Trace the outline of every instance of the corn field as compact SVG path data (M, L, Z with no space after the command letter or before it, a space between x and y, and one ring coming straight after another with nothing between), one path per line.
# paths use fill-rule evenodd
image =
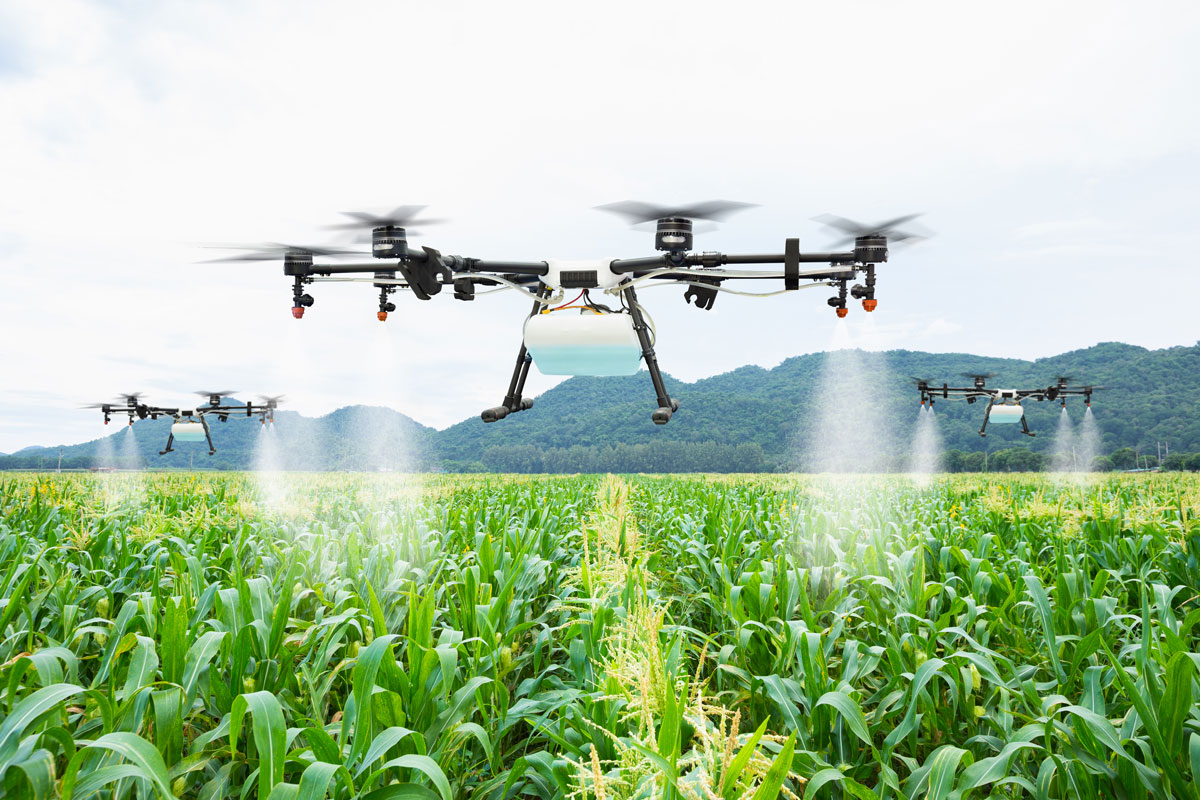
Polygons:
M252 475L12 475L0 478L0 788L4 797L261 799L644 798L1200 798L1200 515L1200 478L1156 476L1056 485L1047 478L954 477L919 486L904 478L576 476L566 477L295 475L260 486Z

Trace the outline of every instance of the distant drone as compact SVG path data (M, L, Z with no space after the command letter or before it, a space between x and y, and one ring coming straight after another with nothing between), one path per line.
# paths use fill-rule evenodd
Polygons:
M1092 393L1105 387L1088 385L1075 387L1069 386L1070 377L1060 376L1050 387L1035 389L999 389L987 388L985 384L991 374L964 374L974 381L972 387L952 387L944 383L939 387L923 379L913 379L920 392L922 408L928 401L929 407L933 405L935 398L965 397L969 405L981 398L988 398L988 404L979 434L985 436L988 423L999 424L1015 424L1019 422L1025 435L1036 436L1030 430L1024 415L1022 401L1026 399L1047 400L1059 400L1065 409L1067 396L1083 396L1086 405L1090 407Z
M798 238L786 239L782 253L740 255L693 251L693 220L718 221L751 205L714 200L687 207L663 207L637 202L616 203L599 208L628 218L634 225L655 222L654 245L661 255L628 259L603 258L577 261L506 262L443 254L429 246L410 250L407 238L413 227L434 222L415 219L424 206L402 206L383 216L359 212L344 212L354 221L333 227L371 231L371 255L390 264L314 264L314 257L351 255L355 252L336 248L267 244L241 248L248 252L219 261L282 260L284 274L292 278L292 315L299 320L315 301L304 289L315 282L347 281L369 283L379 290L377 317L383 322L396 307L389 295L404 288L423 301L449 287L457 300L474 301L477 287L497 287L477 294L511 289L527 293L534 301L524 325L523 340L502 405L482 411L483 422L493 422L534 405L523 393L530 363L548 375L631 375L644 360L656 393L658 406L651 416L655 424L666 424L680 404L668 395L654 351L655 327L638 301L635 286L685 285L684 301L706 311L712 308L718 291L760 297L819 286L833 286L838 292L827 301L839 318L847 316L847 296L860 300L865 311L875 310L876 264L888 261L888 243L918 239L922 236L897 229L920 215L906 215L873 226L827 215L818 220L848 236L837 246L854 245L843 252L801 253ZM731 280L779 280L783 287L777 291L749 293L723 287ZM782 269L736 270L723 266L782 264ZM801 270L806 263L829 263L828 267ZM861 273L865 281L849 286ZM592 290L609 297L593 299Z
M156 420L161 416L168 416L175 420L171 428L165 449L159 452L159 456L172 452L174 441L189 442L207 441L210 456L216 452L206 417L215 415L222 423L231 418L258 416L263 425L274 421L274 412L283 396L259 396L262 402L257 405L250 403L243 405L226 405L222 403L222 398L234 393L230 391L213 392L199 391L195 393L208 399L208 404L191 409L168 408L148 405L140 402L141 394L135 393L118 395L124 403L109 403L91 404L84 407L102 409L104 424L108 425L113 415L128 414L128 425L133 426L135 418Z

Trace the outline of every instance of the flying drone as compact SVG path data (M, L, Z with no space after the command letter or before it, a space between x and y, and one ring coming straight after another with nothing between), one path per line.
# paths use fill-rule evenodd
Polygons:
M110 423L112 416L128 415L128 424L132 426L136 418L156 420L160 417L171 417L174 421L171 427L165 449L159 451L159 456L172 452L175 441L186 442L207 441L210 456L215 453L207 417L214 416L221 422L227 422L229 418L252 417L257 416L263 425L274 421L274 412L283 396L260 396L260 404L231 405L223 403L223 398L234 393L230 391L211 392L199 391L194 393L208 399L208 403L192 409L169 408L149 405L141 402L141 393L119 394L120 402L92 404L84 407L101 409L105 425Z
M944 383L939 387L923 379L913 379L921 395L922 409L928 401L930 409L937 398L965 397L969 405L986 398L988 403L979 435L985 437L988 424L1021 424L1022 433L1031 437L1037 435L1028 428L1022 401L1029 399L1059 401L1065 409L1067 396L1083 396L1086 406L1090 408L1092 392L1105 388L1091 385L1069 386L1070 377L1060 376L1051 386L1034 389L1002 389L986 387L986 380L994 376L990 374L974 374L968 373L963 376L972 379L973 385L969 387L952 387Z
M430 246L410 247L407 238L414 228L437 221L417 219L424 206L402 206L385 215L344 211L350 221L332 228L370 232L371 255L378 263L315 263L315 257L340 257L356 253L340 248L297 246L273 243L242 248L245 253L217 261L282 260L284 274L292 279L292 315L299 320L315 302L307 287L322 282L363 282L378 289L377 319L384 322L396 308L390 295L404 289L425 302L449 287L455 300L472 301L479 295L508 290L526 293L532 301L510 382L501 405L481 412L482 420L491 423L532 407L533 399L522 395L531 363L546 375L632 375L644 360L656 394L657 406L652 415L653 423L666 424L680 403L668 395L656 357L654 324L637 298L639 289L665 285L685 286L684 302L711 311L718 292L761 298L814 287L831 287L836 291L827 301L840 319L848 314L848 297L861 301L864 311L876 310L876 266L888 260L888 243L919 239L920 235L898 229L920 215L911 214L870 226L828 215L817 219L845 235L836 252L802 253L797 238L785 239L782 253L744 254L693 251L694 221L717 222L752 205L713 200L689 206L667 207L638 202L613 203L598 208L625 218L636 227L654 222L654 247L660 254L646 257L516 262L444 254ZM779 290L751 293L730 288L725 284L742 281L774 281ZM827 264L818 268L801 267L808 264Z

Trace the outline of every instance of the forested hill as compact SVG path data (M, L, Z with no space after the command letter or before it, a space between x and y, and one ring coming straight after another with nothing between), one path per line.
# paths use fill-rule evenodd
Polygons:
M618 378L572 378L537 399L535 408L489 426L473 418L438 433L438 453L451 464L464 466L479 459L492 468L515 469L533 459L574 461L561 451L581 446L596 453L610 447L666 442L726 446L753 444L762 448L762 468L805 467L805 455L817 447L823 404L850 405L874 421L880 435L875 445L885 454L887 467L903 468L910 451L919 397L911 378L916 377L965 385L964 373L993 373L989 386L1026 387L1048 386L1059 375L1108 388L1094 396L1093 409L1102 434L1102 453L1129 446L1154 453L1156 441L1168 442L1172 450L1200 452L1200 345L1154 350L1118 343L1103 344L1035 361L905 351L857 354L812 354L789 359L772 369L747 367L689 384L668 379L669 392L683 404L667 426L655 426L649 416L656 402L647 374ZM1023 447L1043 452L1051 447L1060 406L1049 402L1027 404L1029 424L1041 435L1033 439L1021 435L1011 426L994 426L986 439L978 436L984 406L946 400L936 404L945 448L967 451ZM1069 411L1078 422L1083 403L1076 397Z
M654 426L650 417L656 401L647 375L570 379L537 398L534 408L488 426L476 417L437 432L391 410L349 407L315 419L280 411L275 429L284 467L314 469L439 468L454 470L571 471L753 470L806 467L806 455L830 443L821 437L821 422L831 405L855 410L870 418L877 433L871 444L882 456L882 468L903 468L910 450L919 399L911 377L963 385L962 373L991 372L990 386L1046 387L1059 375L1108 388L1094 397L1093 408L1102 436L1102 453L1129 446L1153 453L1159 441L1178 452L1200 452L1200 345L1152 350L1119 343L1107 343L1035 361L917 352L814 354L792 358L769 370L751 366L688 384L667 377L668 389L683 405L667 426ZM1051 447L1060 407L1054 403L1027 403L1027 416L1038 438L1021 437L1013 426L994 426L985 440L976 435L984 406L944 400L937 405L945 447L965 451L1027 447L1043 452ZM197 467L251 468L259 432L257 423L242 421L215 425L218 454L210 459L201 444L176 445L178 452L159 458L168 423L139 421L133 431L145 462L150 467L187 466L191 450ZM54 468L59 452L56 448L29 448L0 459L0 468ZM64 448L64 466L92 466L97 458L98 442ZM1074 398L1069 411L1077 422L1083 405ZM123 442L115 436L109 447L120 456Z

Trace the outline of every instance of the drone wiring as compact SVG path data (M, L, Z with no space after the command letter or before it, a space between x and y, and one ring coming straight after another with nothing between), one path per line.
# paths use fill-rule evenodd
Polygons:
M587 290L581 290L577 296L567 303L553 308L544 308L541 312L543 314L574 307L576 307L572 305L585 296Z

